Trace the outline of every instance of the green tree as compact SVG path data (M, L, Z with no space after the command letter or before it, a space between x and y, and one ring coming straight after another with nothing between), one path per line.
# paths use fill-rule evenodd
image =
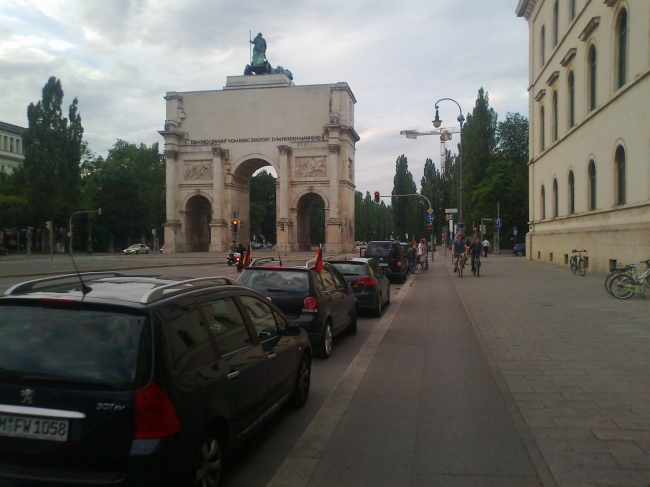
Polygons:
M31 222L43 228L46 221L53 220L59 224L67 226L67 221L72 212L80 209L80 169L83 129L80 116L77 112L78 100L74 99L68 110L68 118L63 117L62 108L64 94L60 80L51 76L43 88L41 100L36 103L30 103L27 110L28 127L23 134L25 153L25 161L19 170L19 178L24 186L24 197L28 200Z
M325 205L323 199L319 197L314 199L310 206L310 243L313 245L317 245L325 242Z
M394 226L395 236L404 239L407 232L409 234L409 238L413 238L417 233L422 234L424 230L416 228L421 205L418 198L414 197L393 197L392 202L394 221ZM408 159L403 155L397 158L393 189L391 194L396 195L408 195L417 193L416 186L412 175L408 168Z
M253 233L257 235L263 234L267 242L276 242L276 178L265 170L263 170L251 178L250 185L251 225L253 224L253 208L258 205L262 207L264 211L259 210L259 229L255 228Z

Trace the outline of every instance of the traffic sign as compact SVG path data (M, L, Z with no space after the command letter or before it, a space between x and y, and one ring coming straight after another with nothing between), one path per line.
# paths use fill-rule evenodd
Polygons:
M426 218L428 222L433 222L435 218L436 217L432 214L428 214Z
M496 227L501 228L502 226L502 220L501 218L497 218L496 221Z
M458 213L458 209L454 208L448 208L450 209L445 209L445 213L450 213L450 214L454 213Z
M427 211L430 215L431 214L433 213L433 209L432 208L428 208Z
M452 219L451 215L449 214L448 213L445 217L446 220L449 221Z

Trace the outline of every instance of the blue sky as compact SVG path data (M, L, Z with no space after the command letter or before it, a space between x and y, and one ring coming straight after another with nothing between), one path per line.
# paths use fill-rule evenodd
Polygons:
M249 58L248 32L263 32L268 45L267 56L273 66L281 65L291 70L296 84L348 82L357 99L354 125L361 137L356 154L356 184L359 191L390 193L396 158L404 153L418 185L427 156L439 163L440 141L431 136L409 141L398 134L403 129L431 130L435 101L446 96L458 100L465 113L471 111L479 88L484 86L501 121L509 110L527 115L528 35L527 22L515 16L516 0L389 0L333 0L326 2L311 0L28 0L3 0L0 16L0 121L26 126L26 105L40 100L41 90L50 75L62 79L66 107L76 95L87 141L94 152L104 156L118 138L135 143L163 142L157 131L162 129L165 117L164 93L170 91L221 89L229 75L240 75ZM441 105L440 115L446 125L457 125L458 108L450 102Z

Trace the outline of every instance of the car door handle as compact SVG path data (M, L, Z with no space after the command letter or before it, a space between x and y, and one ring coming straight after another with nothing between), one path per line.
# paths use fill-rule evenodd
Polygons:
M275 352L271 352L270 354L269 352L268 358L272 360L276 358L277 354Z
M227 377L232 380L233 380L239 376L240 375L240 371L236 370L228 374Z

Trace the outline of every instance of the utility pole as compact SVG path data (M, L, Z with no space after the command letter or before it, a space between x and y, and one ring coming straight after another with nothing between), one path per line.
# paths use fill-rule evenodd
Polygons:
M500 256L500 226L497 226L497 238L495 248L495 253ZM498 201L497 206L497 218L499 221L500 217L500 204Z

